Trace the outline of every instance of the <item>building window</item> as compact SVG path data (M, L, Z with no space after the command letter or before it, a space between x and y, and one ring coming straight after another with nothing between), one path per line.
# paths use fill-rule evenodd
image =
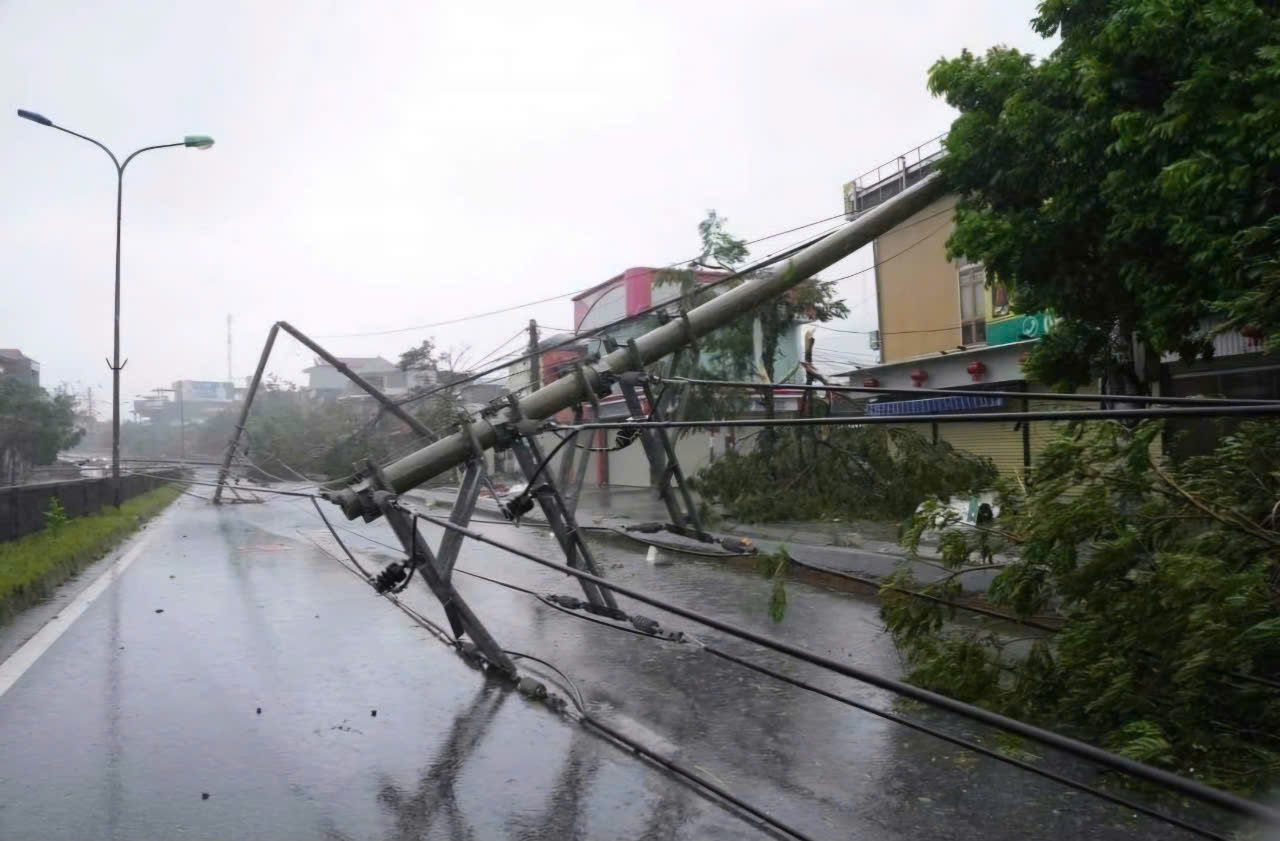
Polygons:
M993 284L992 292L993 300L993 314L997 316L1009 315L1010 309L1007 289L1003 283L998 281Z
M985 287L986 279L985 268L982 263L970 262L962 258L957 265L961 307L962 345L986 344L985 321L986 312L985 301Z

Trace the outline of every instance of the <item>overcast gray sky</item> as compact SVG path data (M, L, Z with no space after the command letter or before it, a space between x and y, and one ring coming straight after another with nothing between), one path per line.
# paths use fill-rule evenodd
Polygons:
M160 149L137 158L126 173L123 272L123 399L178 379L226 378L225 316L234 315L234 374L239 382L251 372L270 322L283 318L315 336L399 328L449 319L591 286L633 265L663 265L696 253L696 224L709 207L728 217L733 232L749 239L841 212L841 183L945 130L954 114L925 89L926 70L939 57L1003 42L1041 54L1049 48L1029 30L1033 0L866 2L343 2L134 0L128 3L0 0L0 69L10 107L0 118L0 273L4 287L0 347L18 347L42 363L42 383L109 391L115 178L105 155L85 142L14 117L21 106L104 142L119 153L204 132L218 139L213 150ZM425 336L482 358L534 317L551 328L572 326L568 298L516 312L429 330L324 341L338 355L396 355ZM876 326L870 272L843 284L854 331ZM868 352L865 336L822 331L818 348L828 362ZM301 383L310 355L291 340L281 339L270 370ZM826 274L845 274L870 262L860 253Z

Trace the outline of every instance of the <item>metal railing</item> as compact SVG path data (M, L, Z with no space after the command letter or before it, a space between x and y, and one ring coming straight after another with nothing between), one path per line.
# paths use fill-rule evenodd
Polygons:
M947 133L943 133L864 173L846 184L845 193L846 214L858 213L901 191L924 175L938 159L945 154L943 143ZM873 201L865 201L869 194L874 194Z

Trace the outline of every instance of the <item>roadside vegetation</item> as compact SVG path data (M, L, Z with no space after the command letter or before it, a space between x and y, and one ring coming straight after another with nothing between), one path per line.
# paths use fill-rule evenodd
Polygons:
M1108 421L1072 424L1048 447L1027 484L1001 482L999 515L986 524L965 524L956 513L927 504L905 540L913 551L927 532L937 532L947 577L925 586L904 566L881 592L883 615L916 683L1027 720L1068 729L1135 759L1168 767L1216 786L1249 793L1280 778L1280 528L1280 424L1249 421L1224 438L1215 453L1173 464L1153 446L1163 428L1157 420L1134 426ZM1063 618L1062 630L1009 645L999 633L948 624L947 606L906 596L892 586L954 599L966 574L980 569L999 571L986 596L991 606L1024 619L1051 612Z
M105 554L169 505L182 492L175 486L170 485L157 488L125 502L119 508L107 507L95 514L74 518L68 517L56 499L45 517L46 525L43 530L12 541L0 543L0 622L5 621L17 612L48 596L56 587Z
M50 394L43 388L12 378L2 378L0 382L0 461L13 458L22 463L38 465L53 464L59 451L75 446L84 435L84 431L76 426L73 396L65 393Z
M1007 287L1016 312L1052 311L1059 321L1034 348L1023 369L1034 379L1067 388L1097 382L1105 393L1150 393L1171 354L1186 362L1212 358L1214 334L1233 328L1271 352L1279 350L1280 156L1280 9L1256 0L1045 0L1031 26L1061 43L1042 60L1003 46L941 60L929 71L929 89L961 112L948 133L939 169L959 198L948 252L984 263L990 280ZM967 573L981 568L998 573L986 596L991 605L1024 618L1047 611L1060 614L1063 628L1011 643L996 634L948 624L947 607L884 589L883 615L917 683L1017 717L1068 730L1132 757L1238 792L1257 792L1280 778L1280 425L1268 420L1220 426L1216 452L1175 461L1176 435L1161 444L1162 424L1104 421L1069 425L1037 462L1025 483L1001 482L998 517L970 526L937 505L926 506L905 539L913 551L925 535L938 539L946 577L924 587L905 566L888 584L953 598Z

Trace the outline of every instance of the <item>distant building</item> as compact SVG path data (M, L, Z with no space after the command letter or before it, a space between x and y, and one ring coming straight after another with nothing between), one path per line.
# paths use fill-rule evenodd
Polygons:
M39 386L40 367L38 362L26 356L19 349L8 349L0 348L0 379L16 379L34 386Z
M373 386L389 396L404 396L414 388L432 385L439 380L434 370L403 371L395 364L379 356L371 357L339 357L340 361ZM353 382L333 366L317 359L314 365L303 370L309 377L308 388L314 396L340 396L365 394Z
M213 381L179 380L173 381L170 389L156 389L152 394L133 400L133 413L142 419L175 424L182 422L189 424L201 422L204 418L221 413L238 402L237 390L233 382Z
M395 364L380 357L339 357L339 360L375 388L390 397L399 398L407 396L417 390L433 388L447 383L466 379L470 372L458 371L440 371L433 369L403 371ZM332 366L317 360L315 365L304 370L309 376L308 390L313 397L370 399L367 394L345 375ZM508 388L503 383L485 382L463 382L455 388L464 406L469 409L478 408L504 394Z

